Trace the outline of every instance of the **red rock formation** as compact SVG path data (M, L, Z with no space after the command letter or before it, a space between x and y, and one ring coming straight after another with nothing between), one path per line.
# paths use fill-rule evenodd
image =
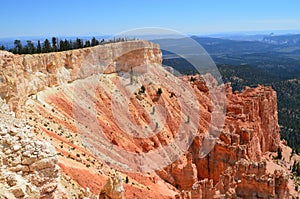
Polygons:
M0 97L6 100L16 112L18 107L24 104L28 96L36 93L48 87L53 87L79 79L85 78L95 74L107 74L122 71L134 70L134 72L139 72L145 70L147 64L162 63L162 55L158 45L145 41L129 41L104 45L76 50L44 54L24 55L16 55L4 51L0 51Z
M207 178L214 179L214 183L218 182L219 175L229 166L233 166L236 162L242 158L253 161L260 161L262 158L262 154L268 151L276 151L279 145L280 138L278 125L277 112L277 102L276 93L270 88L261 86L256 88L246 88L244 92L233 94L227 91L227 108L225 126L219 140L214 148L206 158L197 158L197 152L200 148L196 145L192 146L196 158L194 160L198 168L202 171L197 173L200 179Z
M225 126L212 151L204 158L199 158L199 151L201 147L201 143L195 139L189 150L193 157L193 164L197 169L197 182L189 188L184 188L185 191L190 191L193 198L210 198L217 197L234 198L239 197L246 198L261 197L266 198L270 197L287 198L290 192L287 187L288 179L286 173L280 172L271 173L266 170L266 162L263 161L263 154L268 151L275 152L280 143L280 139L277 116L277 102L276 93L269 87L246 88L242 93L232 93L230 85L227 83L227 108ZM174 163L165 169L169 174L169 178L186 174L187 176L193 173L182 169L179 171L170 170L170 168L177 167L182 164ZM178 183L180 188L182 187L180 183L185 184L188 178L184 177L171 184ZM200 86L198 81L194 81L198 88L205 88L205 86ZM169 179L164 176L160 175L164 178Z
M19 116L25 118L29 125L33 126L37 137L51 141L59 156L59 164L64 174L70 177L68 191L80 194L77 189L89 190L94 197L98 196L107 179L112 177L114 170L106 157L102 143L103 139L97 131L101 127L106 139L115 147L137 154L145 154L169 145L178 133L178 128L183 124L185 131L190 118L194 119L194 110L184 104L180 104L178 100L185 100L191 104L196 104L200 115L197 129L194 129L196 135L190 147L174 162L154 172L137 174L128 172L121 172L123 179L129 179L124 185L124 194L126 198L176 198L215 198L251 198L255 197L286 198L289 194L287 171L269 171L266 164L274 160L264 158L264 153L276 151L279 146L280 139L277 115L277 102L276 93L269 87L246 88L242 93L233 93L230 84L225 85L226 95L226 114L224 126L220 129L221 135L211 141L215 144L208 156L201 157L199 153L205 139L211 130L212 114L215 108L212 102L212 94L204 80L215 82L210 76L202 77L201 76L176 78L161 67L161 52L157 45L144 41L131 41L65 52L34 55L14 55L1 52L0 65L1 69L0 82L0 94L11 106L19 110ZM146 138L137 137L140 131L126 131L135 125L141 127L148 126L158 132L154 135ZM115 93L127 93L125 89L117 86L123 81L135 87L136 91L131 92L127 101ZM121 126L118 122L124 112L123 103L133 124ZM151 117L155 112L165 116L165 123L154 123ZM177 91L178 84L193 91L195 98L191 98L187 93ZM134 159L121 156L125 163L134 163ZM113 112L112 105L117 98L121 102ZM146 72L151 83L139 76ZM165 107L165 112L152 108L160 106ZM131 72L135 75L128 77L121 72ZM145 85L145 92L139 92L141 85ZM163 91L159 96L156 92L160 87ZM151 159L150 163L161 164Z

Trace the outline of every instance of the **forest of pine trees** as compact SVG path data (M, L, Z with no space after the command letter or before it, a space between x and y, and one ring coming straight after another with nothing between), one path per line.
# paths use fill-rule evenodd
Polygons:
M15 54L33 54L42 53L57 52L64 51L89 47L105 44L109 43L113 43L131 40L135 40L134 39L122 38L116 38L108 40L103 39L99 41L94 37L90 40L85 40L85 41L79 38L76 38L76 40L66 40L68 39L61 40L55 37L52 37L51 41L51 43L49 39L45 39L42 43L39 39L35 44L32 40L27 40L25 45L22 44L21 40L15 40L14 43L14 48L9 49L9 51ZM5 46L1 45L0 50L5 50Z

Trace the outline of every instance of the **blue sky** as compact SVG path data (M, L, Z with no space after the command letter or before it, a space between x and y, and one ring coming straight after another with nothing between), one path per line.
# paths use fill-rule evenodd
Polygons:
M71 36L115 34L129 29L145 27L159 27L173 29L188 34L218 33L223 32L277 30L300 30L300 0L250 0L199 0L185 1L175 0L169 1L165 0L147 0L149 1L137 0L120 1L112 0L105 1L97 0L30 0L26 1L20 0L9 0L1 2L1 18L0 38L7 37L30 36Z

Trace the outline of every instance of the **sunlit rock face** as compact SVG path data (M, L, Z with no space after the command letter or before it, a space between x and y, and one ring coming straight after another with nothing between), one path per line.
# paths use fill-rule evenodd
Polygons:
M25 55L15 55L2 50L0 53L0 70L1 68L0 90L1 98L6 100L16 111L25 102L28 96L36 93L48 87L53 87L79 79L85 78L95 74L103 73L107 74L121 71L128 71L136 67L157 63L161 64L162 60L162 55L158 45L145 41L130 41L123 42L69 51L43 54Z
M269 87L246 88L243 92L233 92L230 84L223 85L225 108L224 125L219 129L220 135L215 138L210 153L203 158L199 153L203 147L203 141L210 131L213 112L216 108L212 102L212 94L205 80L212 79L209 75L189 77L176 77L162 67L162 54L158 45L145 41L129 41L64 52L32 55L15 55L0 51L0 95L16 113L18 117L23 118L32 129L34 139L45 140L53 145L56 156L44 155L45 161L33 160L31 168L40 171L51 165L54 182L58 174L56 160L61 170L63 183L68 197L86 197L95 198L107 191L106 197L119 198L260 198L287 198L294 188L288 178L288 166L279 165L272 159L279 146L285 149L280 142L277 114L277 102L276 93ZM190 145L177 159L150 172L134 172L124 169L118 172L118 189L113 188L116 170L110 158L115 156L106 152L103 140L107 140L113 148L136 154L146 154L170 145L179 133L178 130L181 126L184 132L189 130L185 127L196 123ZM146 132L146 128L156 133L143 137L137 127ZM126 164L135 164L135 159L131 159L126 156L121 156ZM197 121L193 121L195 112L199 113ZM124 111L130 120L130 124L124 117ZM193 106L181 105L180 100L188 104ZM3 152L3 159L10 157ZM285 165L291 164L287 157ZM181 93L178 84L185 91ZM162 162L148 162L158 165ZM194 94L188 96L188 90ZM11 145L17 150L18 145ZM157 93L158 89L162 90L161 94ZM141 91L142 84L146 88ZM165 120L155 120L161 117ZM164 107L163 111L158 107Z
M220 197L233 198L240 197L244 198L263 197L288 197L289 193L287 173L268 170L264 154L267 152L276 152L280 144L280 138L277 115L277 103L276 92L269 87L260 86L256 88L247 88L241 93L236 92L232 93L230 84L226 84L226 91L227 100L226 105L226 114L225 125L220 136L211 152L204 158L199 158L199 153L202 143L201 135L195 139L188 152L177 161L157 173L164 179L180 189L185 191L177 196L183 198L189 198L189 194L194 198L207 198ZM202 87L196 82L197 88ZM287 168L281 168L283 171Z
M38 140L30 131L30 127L23 121L19 120L14 117L14 113L10 112L8 107L0 98L0 120L1 118L0 127L0 177L1 181L0 186L0 198L66 198L66 194L62 188L59 178L60 176L58 164L58 159L54 148L49 142Z

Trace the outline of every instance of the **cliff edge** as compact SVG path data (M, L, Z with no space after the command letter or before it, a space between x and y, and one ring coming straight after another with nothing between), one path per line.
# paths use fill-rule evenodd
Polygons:
M243 198L288 198L296 195L294 182L290 179L291 173L289 168L298 157L295 155L290 159L291 150L281 142L278 124L276 92L270 87L259 86L255 88L246 87L243 92L233 92L230 84L224 85L226 98L226 114L223 126L212 150L206 157L200 157L199 152L208 133L214 108L208 86L203 75L176 77L162 67L162 54L158 45L145 41L129 41L64 52L32 55L16 55L6 52L0 51L0 95L7 103L12 110L30 126L35 139L50 142L55 149L54 161L51 168L54 169L59 165L61 172L60 182L52 185L63 185L69 198L75 197L80 198L86 197L95 198L100 194L101 197L130 198ZM102 141L98 129L102 130L104 137L111 143L111 147L138 154L146 154L169 145L176 136L183 117L187 125L193 110L183 112L184 107L178 102L183 99L188 104L196 104L200 114L195 136L187 150L175 161L168 165L148 173L137 173L126 171L116 171L108 157L103 151ZM146 137L132 136L140 132L129 131L134 125L145 128L152 127L156 133ZM187 87L194 93L195 98L180 93L176 81ZM153 122L153 115L160 114L159 106L164 107L165 123ZM133 89L126 100L121 97L126 91L119 87L120 82ZM127 123L124 127L123 109L119 108L124 103L127 113L133 124ZM279 148L283 150L283 158L278 160L276 152ZM0 155L2 161L10 156L4 152ZM54 178L49 179L56 183L58 172L54 170ZM10 163L6 168L15 168ZM0 186L9 186L2 181ZM118 108L114 109L114 103L118 103ZM18 136L8 134L18 140ZM4 126L9 125L1 121ZM19 171L14 171L16 176Z
M157 63L161 64L162 60L162 56L159 45L145 41L130 41L103 45L93 47L67 51L42 54L24 55L15 55L6 51L0 51L0 97L6 101L15 112L24 104L28 96L43 90L47 87L55 87L65 83L69 83L75 80L92 76L94 74L108 74L118 72L122 70L127 71L139 66L145 66L149 64Z

